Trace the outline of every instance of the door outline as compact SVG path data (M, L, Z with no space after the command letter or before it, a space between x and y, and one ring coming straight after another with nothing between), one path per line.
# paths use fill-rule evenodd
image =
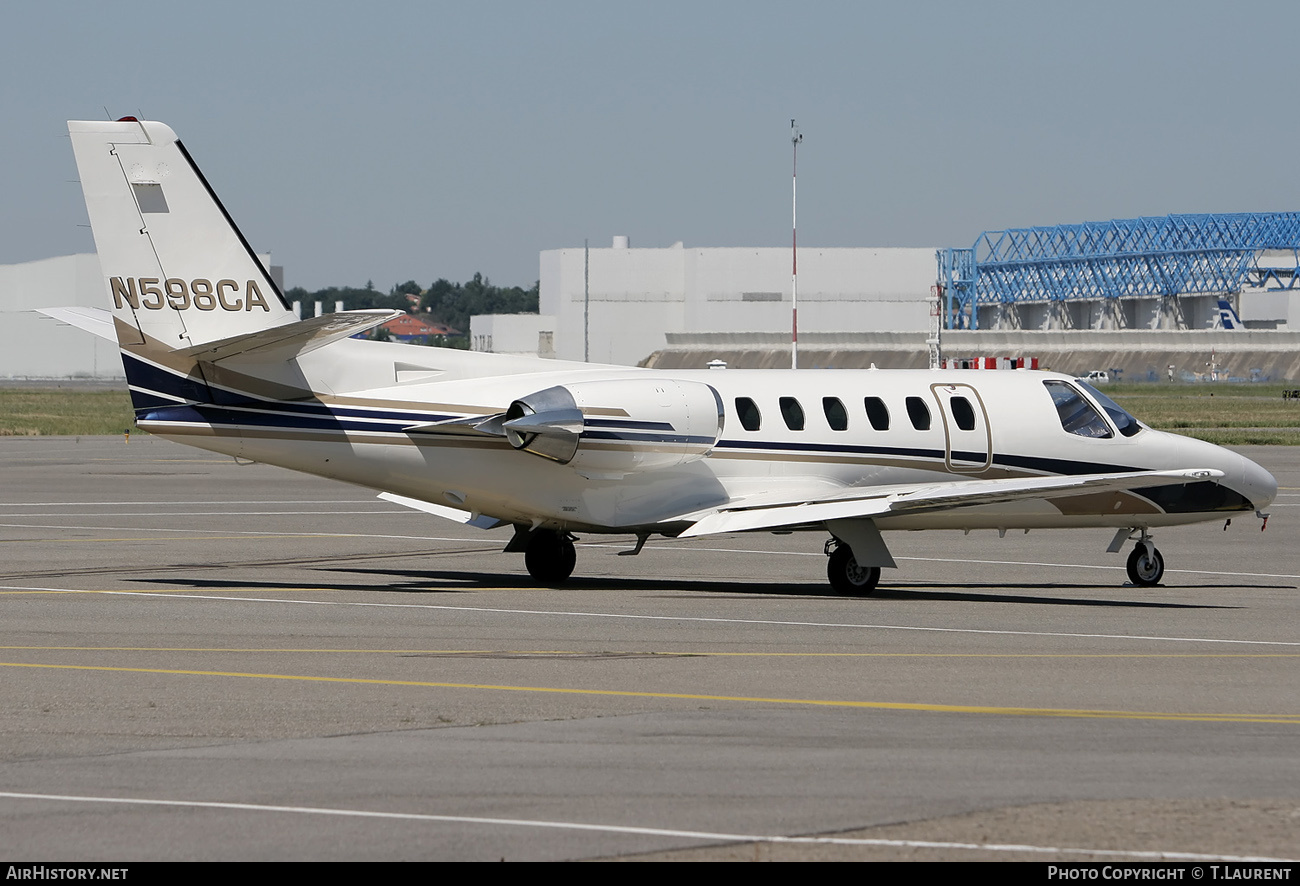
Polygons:
M945 431L945 464L948 470L961 473L982 473L991 466L992 454L991 430L987 410L979 393L972 385L964 383L931 384L930 389L939 409ZM976 422L975 428L970 431L962 430L957 426L952 413L951 400L956 397L963 397L972 405ZM954 442L959 456L970 455L975 457L954 459Z

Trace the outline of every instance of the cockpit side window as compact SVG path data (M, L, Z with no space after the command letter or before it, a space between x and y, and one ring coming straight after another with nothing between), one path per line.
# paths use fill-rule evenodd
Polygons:
M752 399L745 397L737 397L735 403L737 413L743 428L748 431L759 431L761 424L761 414L756 404Z
M1069 433L1087 438L1112 438L1112 433L1102 417L1092 405L1072 386L1060 381L1043 381L1050 393L1063 429Z
M1111 419L1123 436L1130 437L1142 430L1140 423L1130 414L1106 395L1090 384L1080 381L1079 385L1093 397Z

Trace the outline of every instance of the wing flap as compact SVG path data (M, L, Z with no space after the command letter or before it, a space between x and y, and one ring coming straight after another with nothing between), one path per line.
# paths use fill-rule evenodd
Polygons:
M875 517L891 514L929 512L1047 497L1057 498L1096 493L1207 481L1223 477L1224 473L1212 468L1170 471L1148 471L1083 475L960 481L851 489L800 502L760 506L724 508L684 515L679 519L696 521L679 537L786 527L835 520Z

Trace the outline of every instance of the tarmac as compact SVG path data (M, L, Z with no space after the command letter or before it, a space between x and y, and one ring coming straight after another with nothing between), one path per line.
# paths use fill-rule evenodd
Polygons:
M1155 533L1168 568L1160 588L1126 586L1122 554L1106 554L1109 530L887 534L898 564L870 599L829 593L820 534L722 536L684 541L653 539L633 558L631 538L583 536L574 579L559 588L534 587L519 555L500 554L509 532L481 532L383 502L368 491L136 436L124 438L0 438L0 598L5 628L0 660L0 828L8 856L42 863L231 860L917 859L1215 863L1224 859L1300 859L1300 547L1294 523L1300 503L1300 447L1242 448L1282 485L1265 533L1254 516Z

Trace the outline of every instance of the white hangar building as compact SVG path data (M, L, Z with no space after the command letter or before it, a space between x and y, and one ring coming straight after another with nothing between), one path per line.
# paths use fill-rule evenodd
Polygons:
M632 248L620 236L611 248L589 249L577 248L543 251L540 258L540 315L553 320L553 347L556 358L634 365L667 346L669 335L680 333L769 333L790 336L792 305L791 250L787 248L688 248L679 243L669 248ZM891 330L923 333L930 327L930 288L936 273L934 248L803 248L799 249L798 318L800 335L858 330Z

